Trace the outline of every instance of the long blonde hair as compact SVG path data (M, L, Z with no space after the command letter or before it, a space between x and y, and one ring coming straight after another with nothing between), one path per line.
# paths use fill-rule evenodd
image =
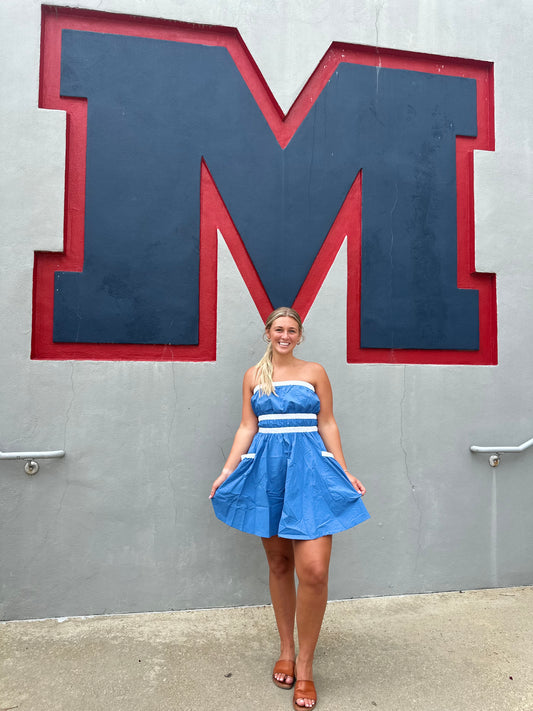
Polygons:
M266 395L275 394L275 388L273 384L272 344L270 340L267 336L268 345L264 355L256 366L256 382L259 387L261 392ZM303 337L303 327L301 318L297 311L288 307L279 307L272 312L268 317L265 323L265 336L270 329L274 321L281 317L289 317L293 319L297 322L301 340Z

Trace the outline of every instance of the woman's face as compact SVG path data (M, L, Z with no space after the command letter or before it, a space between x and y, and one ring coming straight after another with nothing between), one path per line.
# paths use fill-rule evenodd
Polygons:
M288 316L281 316L274 320L270 328L266 332L271 341L274 352L280 354L287 354L292 352L300 339L300 332L298 324L294 319Z

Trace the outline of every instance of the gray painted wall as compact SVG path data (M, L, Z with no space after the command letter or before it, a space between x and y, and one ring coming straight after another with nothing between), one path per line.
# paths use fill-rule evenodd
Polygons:
M1 92L1 205L0 354L1 371L0 450L66 449L66 459L42 461L39 475L27 478L20 462L0 462L0 614L6 619L267 603L267 570L259 540L225 527L213 517L207 491L227 455L239 419L241 373L262 354L261 320L224 243L220 240L217 362L208 363L30 361L33 251L62 249L65 118L63 113L38 109L40 3L35 0L6 0L0 4ZM365 500L373 519L335 539L330 594L334 598L526 584L533 584L533 451L506 456L498 470L489 469L486 457L469 453L469 444L517 444L533 436L532 398L533 216L533 122L532 59L533 5L526 0L464 2L460 0L414 2L286 0L223 0L90 0L56 4L237 27L283 109L287 111L332 40L492 61L495 67L496 152L475 154L476 269L497 272L499 366L346 365L345 312L346 258L342 248L307 318L302 356L322 362L330 373L347 461L370 490Z

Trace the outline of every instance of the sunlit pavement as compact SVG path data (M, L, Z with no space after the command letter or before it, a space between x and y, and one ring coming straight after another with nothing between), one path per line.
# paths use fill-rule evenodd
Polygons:
M279 689L270 681L272 665L277 657L277 640L271 607L241 608L9 622L0 624L0 711L153 711L211 709L234 711L254 709L291 710L293 693ZM320 711L533 711L533 587L363 599L329 603L316 655L315 676Z

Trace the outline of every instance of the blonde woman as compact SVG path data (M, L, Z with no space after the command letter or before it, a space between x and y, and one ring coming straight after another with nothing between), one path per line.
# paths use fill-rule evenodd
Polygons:
M327 600L329 566L333 534L357 525L370 517L361 499L365 492L363 484L349 472L343 454L339 432L333 413L331 385L322 365L295 358L294 350L304 337L300 315L291 308L281 307L270 314L265 325L266 353L258 364L247 371L244 376L242 418L229 455L220 475L213 484L210 495L217 517L230 526L261 537L268 563L270 592L280 638L280 656L274 667L272 680L279 688L290 689L294 686L293 705L295 710L315 708L317 698L313 677L313 659ZM299 646L297 659L295 653L294 628L296 618ZM298 579L297 592L295 585L295 571Z

